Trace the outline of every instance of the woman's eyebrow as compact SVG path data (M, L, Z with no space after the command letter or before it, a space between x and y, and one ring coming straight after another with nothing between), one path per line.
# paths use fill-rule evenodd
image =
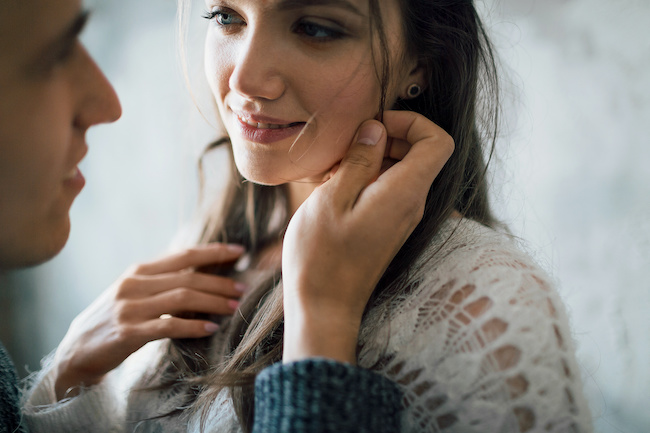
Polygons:
M350 2L346 0L281 0L276 7L279 10L284 10L297 9L312 6L333 6L342 8L354 13L362 17L366 16L358 10L359 9Z

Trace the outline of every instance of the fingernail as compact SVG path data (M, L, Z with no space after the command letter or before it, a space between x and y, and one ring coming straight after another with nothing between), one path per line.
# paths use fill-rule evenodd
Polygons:
M369 145L376 145L380 139L383 133L382 128L379 124L373 122L365 125L360 129L357 141L359 143Z
M239 308L240 304L238 301L233 300L229 300L227 303L227 304L231 309L236 310Z
M206 332L212 333L216 332L219 328L219 325L218 325L214 323L206 323L204 327L205 327Z
M227 250L233 253L242 253L246 250L245 249L242 245L234 244L226 244L226 248L229 249Z
M235 290L236 290L243 293L247 291L248 289L248 285L245 284L240 282L236 282L234 285Z

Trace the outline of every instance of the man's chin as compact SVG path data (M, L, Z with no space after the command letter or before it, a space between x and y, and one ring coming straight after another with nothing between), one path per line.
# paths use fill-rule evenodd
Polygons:
M66 244L70 233L70 225L68 217L65 222L55 230L42 234L38 231L34 231L11 243L13 246L9 247L4 245L0 246L0 271L8 271L37 266L46 262L59 254Z

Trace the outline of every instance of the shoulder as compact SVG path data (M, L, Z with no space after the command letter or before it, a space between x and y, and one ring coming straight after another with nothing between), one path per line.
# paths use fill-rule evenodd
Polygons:
M13 362L11 360L3 345L0 342L0 431L2 431L2 426L6 426L7 431L23 431L18 428L20 423L18 407L18 387L16 374Z
M414 277L419 281L419 295L456 305L467 314L473 317L491 310L512 318L522 313L526 315L534 313L550 319L557 318L557 314L562 304L553 281L529 254L525 253L511 236L491 229L469 220L448 221L441 231L438 243L443 242L441 246L433 244L422 258Z
M581 383L568 321L561 301L549 276L510 237L470 221L450 220L442 229L437 239L423 256L400 293L368 314L359 362L384 374L402 385L407 403L407 423L415 431L443 430L454 431L526 431L535 427L554 431L553 425L574 426L580 431L589 429L589 413L582 396Z
M408 279L397 288L390 298L369 315L388 314L400 322L409 317L418 334L431 327L439 328L445 324L457 324L464 327L478 325L488 326L501 320L507 322L509 328L516 327L518 323L550 323L557 319L564 322L562 303L550 277L529 255L525 253L509 235L498 232L472 221L451 219L444 225L435 240L417 261Z

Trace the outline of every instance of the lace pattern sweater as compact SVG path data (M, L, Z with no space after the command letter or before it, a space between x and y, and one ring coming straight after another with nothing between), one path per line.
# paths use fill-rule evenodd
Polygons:
M422 256L400 296L376 301L363 320L359 341L359 368L320 359L267 368L256 381L256 432L377 431L430 432L587 432L592 430L589 410L584 397L565 310L548 277L510 238L471 221L450 219L443 227L428 251ZM29 396L24 412L32 431L89 431L125 431L152 432L199 431L198 417L186 414L156 419L151 418L181 405L184 390L134 391L146 370L157 364L160 344L149 344L126 360L99 385L87 389L78 397L54 405L53 388L46 367ZM228 397L223 392L210 409L206 431L241 432ZM374 415L386 429L373 430L365 425ZM346 377L341 386L332 386L332 377ZM344 413L358 413L349 429L349 420ZM348 412L341 412L340 404L349 401ZM391 422L400 422L399 428L391 428Z

